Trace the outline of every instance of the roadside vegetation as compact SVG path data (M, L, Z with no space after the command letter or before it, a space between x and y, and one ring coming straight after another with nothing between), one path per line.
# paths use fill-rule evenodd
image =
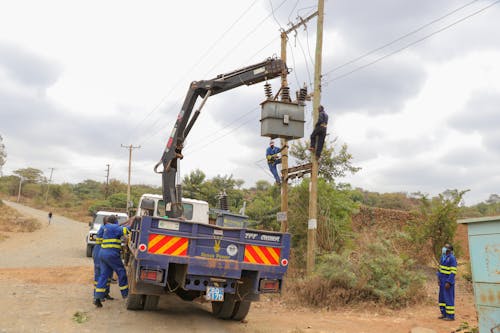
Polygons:
M463 217L473 217L500 214L500 197L494 194L484 203L468 207L463 205L462 199L466 191L458 190L446 190L434 198L418 193L376 193L353 187L341 181L345 176L358 172L359 168L354 166L347 146L331 142L326 146L322 159L318 189L318 208L317 261L316 270L312 277L305 278L309 189L309 178L294 180L290 187L288 220L289 231L292 235L292 251L287 289L298 304L322 307L332 307L363 302L373 302L394 308L399 308L426 300L425 286L434 282L436 258L443 243L454 240L456 233L456 219ZM91 179L75 184L68 183L47 185L47 179L41 170L30 168L16 170L13 175L0 177L0 197L17 199L20 176L23 180L20 202L85 222L89 221L96 210L103 208L122 210L126 208L126 183L111 178L108 185ZM280 188L264 180L257 181L251 188L243 188L243 181L235 178L231 175L218 175L209 179L201 170L195 170L183 177L184 197L209 201L210 207L217 207L219 193L224 192L228 195L230 211L239 212L245 207L244 213L249 217L249 225L253 228L279 231L280 227L275 214L280 211ZM29 228L27 223L17 223L12 211L4 205L1 209L1 230L22 226ZM290 146L290 154L299 164L309 162L308 144L299 142ZM143 193L161 193L161 188L147 185L131 185L131 197L135 207ZM456 246L458 255L461 247Z
M6 205L0 200L0 241L9 237L5 232L32 232L36 230L41 228L41 223L33 218L27 218L19 214L16 210L11 208Z

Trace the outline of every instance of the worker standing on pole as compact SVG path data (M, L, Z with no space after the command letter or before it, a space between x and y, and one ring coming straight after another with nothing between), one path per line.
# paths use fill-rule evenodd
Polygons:
M325 111L323 106L321 104L318 108L319 113L318 115L318 119L316 123L315 127L310 137L310 150L315 153L317 161L319 160L323 149L325 138L326 138L328 121L328 116Z

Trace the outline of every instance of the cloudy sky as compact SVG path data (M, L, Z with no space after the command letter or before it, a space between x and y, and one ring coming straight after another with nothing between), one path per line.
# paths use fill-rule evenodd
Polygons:
M259 62L280 52L279 30L299 16L305 17L315 10L316 1L303 0L131 1L0 1L0 131L9 156L3 170L6 175L19 168L36 167L50 175L49 168L54 168L54 182L76 182L86 179L104 180L106 164L111 164L110 177L126 181L128 153L121 145L141 145L133 153L133 183L160 184L160 176L153 173L152 168L159 158L191 81L212 78L219 74ZM330 115L329 138L347 143L361 172L344 180L368 190L383 192L403 191L436 194L450 188L471 189L466 198L467 205L484 200L492 193L500 193L500 132L496 129L500 122L500 5L494 0L403 1L399 0L327 0L325 6L322 103ZM199 167L209 176L231 174L246 181L244 186L250 187L259 179L273 180L262 157L269 139L260 137L259 104L264 98L262 83L251 87L245 86L210 98L188 139L181 170L183 175ZM311 86L313 80L316 21L312 20L306 28L289 37L288 66L294 69L289 78L292 92L304 84ZM311 105L306 108L306 117L311 118ZM311 121L306 124L306 134L312 130Z

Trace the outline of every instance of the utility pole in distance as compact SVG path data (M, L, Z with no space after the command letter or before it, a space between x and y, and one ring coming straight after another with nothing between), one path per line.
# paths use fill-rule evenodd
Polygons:
M105 195L105 199L107 199L108 194L109 178L110 168L110 164L106 164L107 168L105 171L106 171L106 182Z
M23 180L24 180L22 176L20 174L19 176L19 183L18 194L17 201L19 204L20 200L21 192L22 184Z
M283 179L281 187L281 209L282 219L280 232L288 232L288 217L287 219L288 208L288 146L287 148L288 140L286 139L281 139L282 154L281 152L282 160L282 175ZM316 16L319 12L315 12L304 19L300 18L300 22L293 25L288 29L281 32L281 60L286 63L288 34L303 25L305 26L307 22ZM290 102L290 98L287 79L288 72L285 67L281 75L281 83L282 101L286 101Z
M130 192L131 174L131 170L132 150L135 149L139 149L141 148L140 144L139 146L134 146L131 144L128 146L122 144L121 147L129 149L129 156L128 173L128 177L127 196L127 202L126 207L127 213L128 213L130 206Z
M47 185L47 189L45 197L45 205L47 204L49 191L50 185L52 180L53 172L55 168L50 168L51 171L49 180Z
M313 152L312 161L312 168L309 199L309 214L307 238L307 258L306 267L307 275L311 275L314 271L315 265L316 238L317 226L317 204L318 170L318 160ZM313 124L315 124L319 115L318 109L321 99L321 80L322 58L323 27L324 15L324 0L318 0L317 40L316 42L315 65L314 91L313 96Z

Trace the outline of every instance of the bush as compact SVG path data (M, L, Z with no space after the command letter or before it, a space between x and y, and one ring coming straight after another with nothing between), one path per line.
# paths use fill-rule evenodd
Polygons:
M307 279L299 279L290 284L292 291L302 303L314 306L334 306L364 301L373 301L397 308L403 307L422 299L425 276L415 268L413 260L404 258L390 251L391 245L389 241L377 240L359 253L345 253L341 255L332 253L320 257L315 277Z
M94 215L102 207L110 207L111 205L109 201L105 200L97 200L99 201L95 201L89 206L88 210L90 214L90 215Z

